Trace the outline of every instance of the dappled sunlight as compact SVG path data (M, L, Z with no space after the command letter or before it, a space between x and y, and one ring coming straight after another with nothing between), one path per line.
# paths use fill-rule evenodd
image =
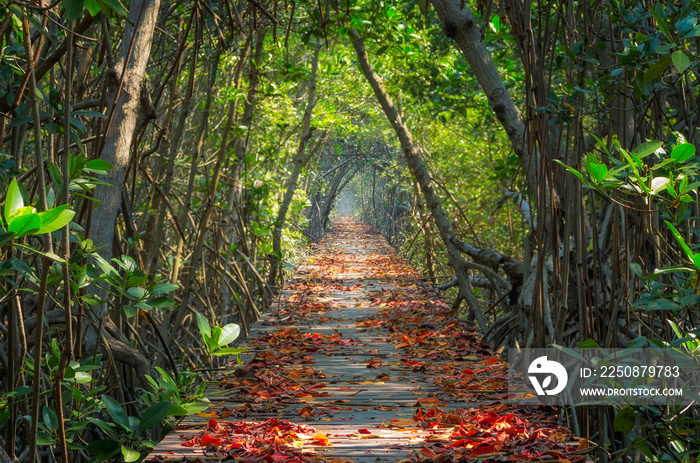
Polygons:
M197 461L186 449L202 452L202 457L244 462L337 462L386 461L426 462L493 461L585 460L586 441L578 441L559 421L555 408L515 406L501 402L507 397L507 367L498 353L485 344L472 326L457 316L438 294L418 278L419 274L394 252L374 229L347 217L339 217L328 237L314 247L314 254L284 289L272 314L257 324L247 344L243 364L232 363L207 392L212 411L199 413L179 442L170 440L173 454Z

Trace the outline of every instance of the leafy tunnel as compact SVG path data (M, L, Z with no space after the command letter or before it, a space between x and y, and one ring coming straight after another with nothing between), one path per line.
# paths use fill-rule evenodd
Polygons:
M126 444L120 458L142 459L157 436L154 430L99 427L107 411L156 418L161 411L147 407L142 391L161 387L173 396L195 394L202 378L240 353L232 343L243 338L338 215L353 215L378 229L392 246L453 304L454 316L470 322L494 348L562 346L634 347L667 346L686 349L691 362L697 363L700 265L697 134L700 112L697 2L457 0L406 1L324 0L128 0L0 0L0 248L0 461L91 461L91 445L113 431ZM576 414L577 433L601 444L600 457L676 461L698 457L698 407L655 411L598 406ZM167 411L182 416L197 410L184 407ZM630 418L644 431L627 429Z

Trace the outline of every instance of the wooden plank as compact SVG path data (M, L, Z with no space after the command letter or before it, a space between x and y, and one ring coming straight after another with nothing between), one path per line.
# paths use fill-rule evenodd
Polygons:
M212 404L210 413L186 418L183 427L172 431L151 453L150 461L179 461L198 458L202 461L220 461L213 449L199 445L182 447L183 442L215 431L208 429L211 416L230 427L242 423L253 428L275 420L313 427L313 433L321 433L328 438L329 446L317 445L308 437L300 449L288 450L317 456L321 461L356 463L381 461L399 462L419 452L434 439L449 439L449 428L425 428L413 419L414 415L434 407L449 411L490 406L503 395L504 391L481 390L471 391L468 399L443 391L426 373L400 362L409 355L388 341L389 332L381 329L369 330L359 323L381 313L374 298L384 291L409 292L399 281L377 277L391 269L381 262L395 258L391 249L378 237L366 237L360 241L344 232L341 227L318 252L313 259L325 259L326 267L311 262L300 267L295 278L283 290L275 307L279 310L305 310L289 320L290 324L280 325L275 314L267 314L250 328L250 337L243 346L250 350L242 356L244 366L222 371L206 393ZM455 361L416 359L433 367L456 365ZM259 377L255 362L263 366L264 378ZM308 310L306 304L315 304L324 309ZM471 366L471 362L463 362L462 369ZM260 388L261 381L269 384Z

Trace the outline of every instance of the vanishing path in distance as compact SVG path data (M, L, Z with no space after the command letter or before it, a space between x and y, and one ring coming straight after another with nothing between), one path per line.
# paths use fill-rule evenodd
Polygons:
M187 419L185 426L172 431L146 461L194 462L198 461L275 462L293 463L323 461L338 463L421 461L448 462L471 461L586 461L586 442L575 439L567 428L560 425L554 409L547 407L526 407L503 404L507 391L507 364L463 321L457 319L436 292L422 282L421 275L405 263L375 230L348 217L339 217L328 236L314 248L314 254L286 286L275 309L252 327L241 366L229 367L208 389L211 411Z

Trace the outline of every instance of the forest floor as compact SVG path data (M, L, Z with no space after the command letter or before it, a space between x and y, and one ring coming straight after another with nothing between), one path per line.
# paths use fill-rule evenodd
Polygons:
M507 405L507 366L499 354L483 343L474 329L454 316L450 309L407 263L393 251L377 231L346 216L335 220L331 233L315 247L313 255L283 290L275 309L252 327L241 366L233 363L208 387L211 411L190 417L159 444L147 461L190 462L228 461L235 462L376 462L542 461L577 462L586 460L587 441L575 438L559 421L555 408Z

